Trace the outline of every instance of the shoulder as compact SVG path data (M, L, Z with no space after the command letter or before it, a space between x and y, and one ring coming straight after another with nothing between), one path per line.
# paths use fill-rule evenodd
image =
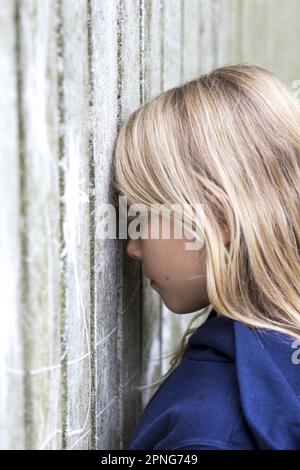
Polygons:
M192 360L186 356L181 363L162 385L148 405L142 416L131 444L130 449L150 449L155 450L208 448L236 449L234 448L252 449L253 447L241 410L234 363L229 361Z
M169 406L164 411L165 432L159 441L153 449L178 449L193 448L201 446L228 449L241 448L252 449L253 445L242 413L234 363L230 362L200 360L196 361L186 357L177 372L164 390L164 394L158 397L166 405L169 400ZM160 425L158 420L155 425Z
M260 416L264 415L268 423L266 400L269 384L274 382L275 371L274 364L270 371L270 358L257 335L246 326L223 316L212 314L189 339L187 351L178 367L172 372L159 389L144 411L130 448L159 449L180 449L205 446L223 449L256 449L257 445L255 432ZM263 401L264 407L259 406ZM266 380L261 378L269 376ZM270 374L274 377L271 381Z
M190 338L186 353L180 365L168 382L161 397L166 396L165 405L168 397L176 397L168 401L171 405L164 416L168 418L168 433L157 445L155 449L198 448L241 449L255 449L255 444L247 426L243 413L236 367L234 322L228 318L217 316L213 313L208 319Z

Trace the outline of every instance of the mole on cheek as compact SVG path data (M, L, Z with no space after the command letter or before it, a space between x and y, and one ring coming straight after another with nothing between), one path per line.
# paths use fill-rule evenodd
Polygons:
M169 280L169 277L166 277L167 280Z

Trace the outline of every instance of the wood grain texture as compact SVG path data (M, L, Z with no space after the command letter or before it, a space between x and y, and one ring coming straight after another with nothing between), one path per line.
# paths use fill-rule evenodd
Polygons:
M140 395L134 388L141 369L140 345L141 339L141 328L142 284L140 263L128 257L125 250L122 251L120 246L119 256L118 277L123 288L119 293L118 318L118 380L120 448L126 448L129 437L135 426L135 418L140 408ZM120 62L119 67L120 72L119 77L120 107L118 119L122 122L135 109L142 103L140 83L140 53L141 43L140 0L133 0L129 2L119 2L119 35L120 41L118 45Z
M121 432L120 427L119 360L118 344L119 327L118 322L123 281L120 260L123 248L123 240L100 239L96 235L94 241L94 311L95 353L94 360L95 364L94 403L95 438L94 447L100 449L119 449ZM119 117L119 77L121 73L119 66L119 5L118 1L106 1L102 2L94 1L90 4L91 52L91 66L92 98L89 121L91 141L94 165L94 214L96 227L100 222L102 213L101 208L103 203L110 203L109 184L109 170L111 165L113 142L117 132Z
M84 449L92 446L93 433L92 420L93 365L92 361L94 356L91 351L94 346L94 333L91 327L92 318L90 288L93 273L90 256L90 244L94 242L90 238L90 216L92 211L90 193L90 153L88 119L90 92L89 47L89 12L87 3L64 0L61 7L63 42L63 68L64 136L63 158L64 168L64 233L66 262L65 273L65 322L64 326L65 354L65 381L67 405L65 411L65 423L64 435L66 449Z
M0 9L0 65L1 69L0 80L0 172L1 176L0 193L1 226L0 237L0 371L0 449L21 449L25 447L24 411L24 392L23 345L21 321L21 303L22 297L21 292L22 280L21 276L22 250L21 240L22 220L22 206L20 198L20 192L21 172L19 158L20 148L18 112L19 104L18 100L19 74L16 54L15 11L13 2L9 2L6 7Z
M27 448L60 448L62 443L61 412L62 396L60 392L61 370L61 352L60 329L63 312L63 291L62 266L61 199L63 182L61 178L59 141L61 105L59 98L59 76L56 43L58 31L57 12L51 1L39 2L32 0L25 0L17 4L17 45L19 52L19 74L20 165L22 174L20 188L23 222L21 234L22 240L22 320L24 363L24 396L25 444Z

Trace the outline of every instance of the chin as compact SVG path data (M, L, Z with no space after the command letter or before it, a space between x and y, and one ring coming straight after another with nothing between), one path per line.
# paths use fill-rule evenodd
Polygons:
M209 305L209 303L205 303L205 305L198 306L196 307L189 306L183 307L185 306L166 304L168 303L164 302L167 308L171 311L176 314L187 314L196 312L201 310Z
M186 309L182 307L172 305L165 302L164 302L167 308L171 311L176 314L184 314L191 313L191 311Z

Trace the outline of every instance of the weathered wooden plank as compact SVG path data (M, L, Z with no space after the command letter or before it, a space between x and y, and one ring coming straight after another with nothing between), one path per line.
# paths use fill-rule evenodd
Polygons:
M21 242L20 231L21 219L20 182L18 128L18 90L17 60L15 53L16 40L15 33L15 11L13 2L9 2L0 9L0 67L1 71L0 82L0 171L2 178L0 189L1 229L0 234L0 310L1 314L0 329L0 449L23 449L25 440L24 432L23 367L23 345L20 316L21 312L20 304L21 298Z
M267 58L265 62L270 69L275 73L290 87L292 87L292 82L299 79L299 39L298 41L300 26L300 3L296 0L292 0L285 2L265 0L265 11L267 11L268 17L267 23L265 26L265 39L267 46ZM265 50L261 46L259 49L259 42L257 42L257 50Z
M144 24L143 30L144 32L143 36L144 46L142 50L142 59L141 66L145 92L142 101L148 101L159 94L161 90L162 60L161 53L162 47L161 24L163 17L163 6L161 0L152 0L151 2L147 1L143 1L143 11L144 11L142 20Z
M267 68L275 72L284 81L291 86L293 80L297 79L299 66L299 57L296 38L300 27L300 3L294 0L287 2L280 2L280 0L245 0L238 5L238 15L237 19L240 32L240 60L244 62L253 63ZM289 27L285 28L288 23ZM236 40L238 43L238 36Z
M213 32L215 45L214 58L214 66L216 67L225 65L230 62L231 57L230 52L231 42L230 44L231 23L232 7L231 0L214 0L213 5Z
M200 49L200 63L201 73L205 73L210 71L214 66L215 51L216 45L213 27L213 2L210 0L200 0L200 12L201 26Z
M119 275L124 278L119 280L123 291L119 293L120 297L118 321L118 347L119 381L119 402L120 432L120 448L126 448L129 437L135 426L137 413L140 408L141 395L133 387L137 382L141 367L140 347L142 292L142 278L141 263L128 257L125 250L119 258L120 263L118 267ZM133 0L129 2L120 2L118 15L121 21L120 28L119 58L120 62L119 66L120 104L120 112L118 118L122 120L126 117L140 105L142 100L140 86L141 35L140 0Z
M201 51L200 47L202 26L201 19L201 2L198 0L191 0L187 2L183 2L182 19L183 28L182 35L182 65L183 81L190 80L198 77L200 73L201 55Z
M93 431L91 413L96 413L92 408L92 351L93 340L90 325L91 312L90 291L91 280L90 257L90 216L89 191L90 177L89 170L88 113L89 101L88 10L86 1L73 2L69 0L63 0L61 11L63 31L64 109L64 197L65 201L64 218L64 226L66 266L65 278L66 282L65 296L66 300L65 327L66 363L66 386L67 390L65 444L68 449L87 449L92 447Z
M174 87L181 83L182 79L182 68L183 64L182 57L183 52L182 43L183 35L182 12L182 4L181 0L162 0L162 61L162 91Z
M26 434L25 444L27 448L60 448L62 435L60 405L60 381L61 377L60 332L61 311L60 296L60 227L58 137L58 105L56 34L56 11L52 1L23 0L19 5L19 17L18 32L20 52L20 117L22 131L21 140L22 199L24 223L23 232L23 296L22 309L23 323L25 390L25 412Z
M248 0L244 0L241 4L239 8L239 16L238 20L240 24L240 39L241 43L240 47L241 57L241 62L255 63L257 57L255 54L256 43L255 36L257 32L255 21L255 16L252 15L256 13L256 1L252 2ZM260 13L264 19L264 24L266 25L267 18L265 15L265 11L264 9L266 5L265 2L261 2ZM263 50L266 45L264 41L260 46Z
M113 144L117 129L118 97L118 51L117 47L118 31L118 0L107 0L101 3L96 0L90 3L90 58L92 66L90 78L92 90L92 100L89 119L90 145L92 150L91 161L91 166L94 170L93 179L95 221L96 229L103 215L102 204L110 203L109 173L112 155ZM117 351L118 311L118 293L117 289L118 263L118 258L121 254L119 244L116 240L102 239L95 234L94 241L94 290L92 294L94 298L94 347L95 351L94 364L95 382L93 386L95 413L96 442L92 444L99 449L118 449L120 445L119 404L118 376L120 364ZM92 158L95 163L92 167Z
M125 240L96 240L96 257L98 265L96 271L97 342L99 345L97 359L97 444L99 448L123 448L124 442L133 426L139 403L139 394L131 389L132 382L139 372L140 361L139 356L139 318L141 299L141 277L140 266L132 260L128 259L125 250L126 245ZM102 4L95 2L93 20L94 68L95 74L94 97L94 130L96 209L96 223L100 220L101 203L110 202L109 183L109 174L112 148L118 125L140 104L140 90L139 86L140 70L139 66L140 56L139 1L129 2L115 1ZM111 83L108 89L106 83Z
M224 0L225 4L224 7L228 9L229 16L228 19L228 45L227 62L232 64L240 62L240 51L241 43L240 39L241 21L240 16L241 2L238 0L228 0L228 3Z

